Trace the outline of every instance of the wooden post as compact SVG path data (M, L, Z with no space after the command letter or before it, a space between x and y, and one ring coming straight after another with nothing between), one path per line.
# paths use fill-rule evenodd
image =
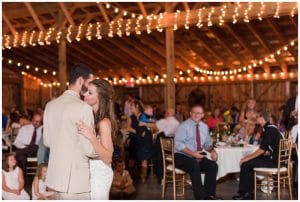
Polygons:
M254 87L254 71L255 70L251 69L250 68L249 73L251 77L250 86L251 84L251 97L254 98L255 98Z
M286 86L285 84L286 88L286 97L287 99L290 98L290 81L287 81L285 82Z
M167 27L166 30L166 52L167 76L165 86L165 107L166 109L171 108L175 109L175 84L173 79L174 79L175 60L174 47L174 31L172 27ZM172 12L172 9L169 3L166 6L166 12Z
M58 46L58 53L59 51L58 58L59 56L58 60L59 72L58 71L59 76L60 88L61 92L62 92L67 89L66 88L67 76L66 77L67 72L67 68L66 51L66 40L63 38L62 38L60 43ZM59 16L59 25L62 30L63 28L63 14L61 10L60 9Z

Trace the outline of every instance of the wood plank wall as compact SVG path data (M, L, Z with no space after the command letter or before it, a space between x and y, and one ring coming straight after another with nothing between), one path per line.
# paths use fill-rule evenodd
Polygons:
M240 109L247 99L251 97L251 83L247 82L239 82L241 83L213 84L203 84L199 85L195 84L176 84L176 104L182 104L187 110L187 99L192 90L198 89L204 92L206 96L206 110L212 111L216 107L225 108L229 108L234 105ZM284 105L288 98L291 96L295 95L295 87L297 83L297 80L279 80L277 81L255 81L253 85L254 89L254 97L257 101L257 106L259 109L263 108L271 111L277 118L279 114L278 110L280 106ZM144 104L155 105L164 111L164 90L163 85L152 85L150 86L135 87L140 89L140 97ZM124 103L126 96L127 89L123 87L116 87L115 90L118 95L120 103ZM288 96L288 90L292 93ZM290 88L287 89L287 84Z

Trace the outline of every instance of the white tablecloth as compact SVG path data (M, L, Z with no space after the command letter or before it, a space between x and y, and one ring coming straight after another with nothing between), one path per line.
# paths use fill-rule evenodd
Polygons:
M241 172L240 171L240 167L239 163L242 158L258 149L258 145L247 145L249 146L241 147L236 147L226 146L215 148L215 149L218 154L218 158L217 162L218 166L218 170L217 179L218 179L225 176L229 173Z

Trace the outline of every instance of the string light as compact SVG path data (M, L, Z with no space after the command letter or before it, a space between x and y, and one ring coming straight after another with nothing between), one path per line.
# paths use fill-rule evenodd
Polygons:
M112 20L109 24L109 31L108 35L111 39L113 36L113 26L115 22L113 21Z
M296 10L298 6L298 2L295 7L294 6L290 14L292 18L293 16L294 18L295 13L295 9Z
M160 13L159 16L159 18L157 22L157 26L156 27L157 31L162 32L163 30L161 23L161 21L163 18L164 14L162 13Z
M177 21L179 13L180 15L180 10L177 10L174 15L174 24L173 29L175 32L178 28Z
M56 28L52 28L50 27L47 32L46 35L45 39L45 43L48 45L51 45L51 42L49 40L52 34L52 33L55 29Z
M4 36L5 40L5 46L6 48L11 49L10 44L10 36L6 35Z
M185 26L184 24L185 29L189 29L189 20L190 14L190 10L187 10L185 20Z
M26 44L27 38L27 31L26 31L23 33L21 46L25 47L28 45Z
M221 11L222 15L220 16L219 17L219 24L221 27L224 23L225 22L224 19L226 15L226 10L227 6L225 4L223 7L222 5Z
M57 32L56 40L57 44L59 44L61 39L62 33L62 31L58 31L60 32Z
M140 35L141 33L140 29L139 31L140 27L140 22L143 18L143 17L141 14L136 21L135 31L137 35Z
M125 27L126 36L130 36L131 22L130 18L129 21L128 19Z
M280 18L279 14L280 6L280 2L277 2L276 9L274 16L274 18L275 18L279 19Z
M101 26L100 22L97 22L96 31L96 37L98 40L102 39L101 32Z
M196 26L199 28L203 27L202 20L202 10L205 10L205 6L204 8L200 8L198 12L198 16L197 14L198 18L198 21Z
M44 41L43 43L42 39L44 32L42 31L40 31L38 36L38 40L37 40L39 45L43 46L44 45Z
M13 47L18 47L19 34L17 31L14 36Z
M151 25L153 17L153 14L152 14L148 16L147 15L148 24L147 22L146 29L148 34L150 34L152 32L151 29Z
M252 8L252 3L250 2L249 1L247 9L244 11L244 22L249 23L249 18L248 14L249 12Z
M72 25L69 25L67 32L67 36L66 37L68 42L71 43L72 41L71 37L72 33Z
M65 30L61 30L61 32L54 32L55 28L53 27L49 27L47 32L41 31L34 33L34 30L30 32L23 32L19 34L17 32L13 37L4 35L3 40L3 49L20 46L25 47L28 45L33 46L37 44L42 45L51 45L50 39L54 38L50 35L55 33L57 41L59 44L62 37L67 38L68 42L72 42L71 38L72 32L76 31L70 26ZM83 30L81 30L83 25L78 26L77 34L76 39L78 41L85 36L89 40L92 36L89 35L92 33L93 28L90 27L95 26L98 33L105 29L98 23L96 25L92 24L83 31L86 32L82 34ZM151 33L151 23L149 19L157 20L155 29L160 32L162 32L163 28L161 24L164 18L165 13L161 13L158 15L147 16L148 21L147 28L147 34ZM266 9L267 10L269 5L268 3L260 2L260 9L256 15L257 19L261 20ZM225 5L220 8L221 13L218 13L218 23L220 25L224 24L224 16L226 16L227 7ZM234 25L237 21L239 16L239 12L241 8L241 4L237 2L234 6L235 6L234 11L232 18ZM258 4L249 2L244 10L244 21L247 22L250 20L248 15L254 4ZM205 8L202 8L197 11L198 15L198 21L196 24L200 29L203 26L202 21L204 16L203 12ZM211 7L207 17L207 26L213 26L212 18L215 11L216 7ZM112 8L122 13L123 16L128 16L129 11L115 7L113 4L105 3L107 9ZM185 28L190 28L191 24L195 24L194 23L190 21L190 11L185 12ZM276 7L276 11L274 8L274 17L279 18L280 11L280 7L285 5L283 3L277 2ZM178 29L178 16L181 14L176 12L174 14L174 20L173 29L176 30ZM292 17L297 13L297 9L298 5L295 2L295 6L288 11ZM136 18L136 14L130 12L132 18ZM131 22L127 20L126 27L130 26ZM141 26L139 19L139 23L135 23L134 27L135 26ZM137 27L138 33L141 31L141 27ZM127 31L126 36L130 36L129 31ZM96 33L98 39L102 38ZM113 36L113 31L108 35ZM114 24L110 24L113 30ZM119 31L118 35L120 36L121 32ZM120 19L118 27L120 27ZM131 31L133 29L126 29ZM34 39L37 38L37 41ZM214 20L217 16L215 16Z
M79 42L81 40L81 36L83 24L80 24L78 27L78 29L77 34L75 39L77 39L75 40Z
M211 10L208 15L207 22L208 22L207 25L208 27L213 26L213 24L211 20L212 15L215 11L214 7L212 7Z
M91 29L92 31L93 25L94 24L90 23L89 22L87 30L86 37L89 41L92 40Z
M122 37L122 28L123 20L121 17L117 22L118 25L117 30L117 35L120 37Z
M237 18L239 15L239 9L241 6L239 2L238 3L237 1L236 6L234 10L233 20L233 24L237 23Z

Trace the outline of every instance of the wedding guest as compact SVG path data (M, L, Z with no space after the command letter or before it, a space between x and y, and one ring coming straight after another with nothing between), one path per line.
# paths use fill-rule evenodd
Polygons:
M22 170L17 166L17 162L14 153L11 153L6 156L2 171L2 196L4 200L30 200L30 198L28 194L24 189L24 178Z
M42 163L41 165L40 163L37 169L36 175L34 178L32 185L32 200L47 200L54 199L54 192L52 191L47 191L47 187L45 182L46 178L47 170L48 167L46 163Z
M38 145L40 138L42 135L42 127L43 129L42 123L42 119L41 115L37 114L35 114L32 120L32 124L25 125L21 127L15 140L13 144L17 149L16 152L16 157L20 166L25 173L26 165L26 160L28 156L36 156L37 154L38 149Z
M124 112L125 116L130 117L132 114L130 107L132 100L133 102L133 97L131 95L127 95L127 96L124 106Z
M116 198L123 197L121 198L126 197L124 198L131 196L135 191L135 187L134 187L132 179L128 171L126 170L125 169L125 164L123 160L119 159L116 163L116 167L115 167L113 180L112 185L110 192L112 197Z
M190 113L190 118L185 121L179 125L175 133L175 155L175 167L181 169L190 174L191 178L194 195L196 200L203 199L212 200L219 199L216 196L216 179L218 168L218 166L216 162L217 158L217 154L212 145L207 126L202 120L204 116L204 110L202 106L195 104L197 105L192 106ZM204 149L211 154L211 160L207 159L203 153L202 149ZM202 184L201 173L204 171L205 175L204 185Z
M219 108L215 108L213 114L213 115L208 118L207 123L209 130L213 130L213 131L217 129L216 126L217 128L218 123L223 122L224 120L222 116L221 112Z
M273 168L277 167L278 163L279 143L282 136L276 126L269 123L271 115L268 111L261 111L257 113L257 117L256 119L258 124L263 128L262 141L260 147L254 152L242 158L240 161L241 168L238 195L231 197L235 200L253 200L254 180L254 173L253 169L261 167L269 167Z
M252 98L251 98L249 99L248 99L246 103L243 105L239 118L239 122L242 123L246 120L247 120L251 118L256 118L256 100Z

